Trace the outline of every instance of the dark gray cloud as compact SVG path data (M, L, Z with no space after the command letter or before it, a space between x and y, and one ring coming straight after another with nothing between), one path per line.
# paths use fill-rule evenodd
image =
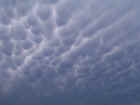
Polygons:
M140 90L140 74L139 70L140 66L140 39L139 32L140 22L139 23L140 13L139 1L125 0L126 1L118 0L116 1L110 0L39 0L0 0L0 104L7 105L44 105L48 104L55 105L61 104L62 105L117 105L135 105L139 104Z

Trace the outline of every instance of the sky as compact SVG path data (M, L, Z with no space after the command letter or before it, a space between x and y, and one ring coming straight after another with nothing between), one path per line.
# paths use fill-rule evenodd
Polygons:
M140 11L140 0L0 0L0 105L136 105L140 104L140 44Z

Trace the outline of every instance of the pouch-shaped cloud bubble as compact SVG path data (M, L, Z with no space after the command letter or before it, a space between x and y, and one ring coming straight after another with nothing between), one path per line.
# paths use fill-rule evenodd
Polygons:
M140 70L139 72L140 64L140 30L139 32L140 24L139 20L140 18L140 13L139 0L124 0L126 1L119 0L113 1L115 0L0 0L0 105L59 105L57 104L66 105L138 105L140 102Z

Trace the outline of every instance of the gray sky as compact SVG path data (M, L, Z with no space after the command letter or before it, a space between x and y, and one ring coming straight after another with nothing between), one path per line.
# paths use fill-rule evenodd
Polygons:
M140 36L140 11L140 0L0 0L0 105L135 105L139 104L140 96Z

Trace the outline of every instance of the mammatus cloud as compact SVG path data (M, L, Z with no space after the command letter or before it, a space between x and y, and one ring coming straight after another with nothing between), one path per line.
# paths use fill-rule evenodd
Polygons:
M139 29L140 25L139 20L140 16L139 11L140 9L138 0L133 1L129 0L124 1L120 0L115 1L111 0L37 0L0 0L0 104L9 105L17 105L21 104L31 105L50 104L54 105L58 104L66 105L64 104L73 105L94 105L92 104L103 105L107 104L114 105L125 105L139 103L140 91L139 79L140 74L139 70L140 62L139 46L140 42L140 33Z

